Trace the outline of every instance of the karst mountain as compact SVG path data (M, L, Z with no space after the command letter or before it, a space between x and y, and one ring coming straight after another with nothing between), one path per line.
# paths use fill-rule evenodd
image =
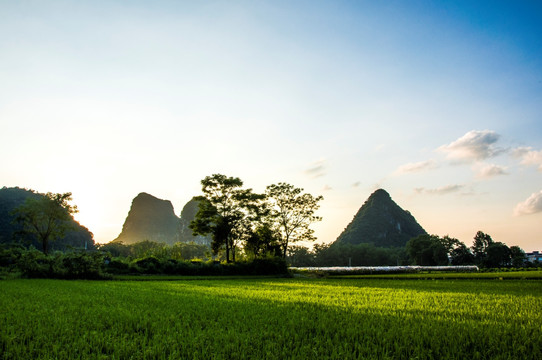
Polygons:
M198 205L195 200L191 200L186 204L181 213L181 217L176 216L171 201L167 200L163 200L144 192L142 192L134 198L120 234L114 241L129 244L147 240L171 245L177 242L192 242L203 245L208 245L210 242L210 237L194 236L188 226L193 219L198 209Z
M355 245L363 243L369 243L379 247L403 247L412 238L426 233L409 211L404 210L392 200L388 192L382 189L378 189L369 197L361 207L350 223L340 235L335 242L337 244L351 244Z

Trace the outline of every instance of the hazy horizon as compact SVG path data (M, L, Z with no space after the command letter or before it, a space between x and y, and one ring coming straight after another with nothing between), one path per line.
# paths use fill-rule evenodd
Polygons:
M314 226L319 242L333 242L373 191L383 187L398 205L411 212L428 233L455 237L469 245L478 229L509 246L518 245L527 251L542 250L542 4L534 1L465 1L365 2L251 1L149 2L51 0L46 3L0 1L0 32L9 36L0 37L0 114L1 186L30 188L40 192L72 192L79 222L93 231L96 242L107 242L119 236L133 198L142 191L172 202L177 216L192 197L200 194L200 179L215 173L242 178L246 187L262 193L267 185L285 181L323 198L319 214L324 220Z

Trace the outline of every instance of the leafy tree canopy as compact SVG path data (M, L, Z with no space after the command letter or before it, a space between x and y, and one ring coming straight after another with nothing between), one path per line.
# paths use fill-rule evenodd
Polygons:
M76 206L69 203L73 200L71 192L65 193L54 193L48 192L43 196L35 198L31 197L27 198L24 203L16 208L14 212L15 216L15 221L22 224L22 231L33 234L42 242L43 252L47 255L49 247L49 243L63 237L67 231L73 229L72 216L78 211Z
M224 247L226 251L226 260L230 261L230 255L235 262L235 249L238 242L243 240L250 236L251 222L256 216L264 195L256 194L250 189L242 189L243 182L238 177L230 177L220 174L214 174L201 180L203 196L194 198L199 202L199 209L190 226L195 235L204 235L211 234L213 240L211 246L216 254L220 248Z
M266 194L271 207L271 216L275 221L277 232L282 249L283 256L286 257L288 246L290 243L302 241L313 241L316 239L313 234L314 232L309 226L314 222L321 221L321 217L315 215L316 210L319 208L319 202L324 198L320 196L315 197L308 193L303 193L303 188L297 188L292 185L285 183L279 183L268 186L266 190Z

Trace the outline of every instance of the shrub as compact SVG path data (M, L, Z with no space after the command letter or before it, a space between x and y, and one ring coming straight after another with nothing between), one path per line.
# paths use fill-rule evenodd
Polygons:
M160 260L154 256L149 256L136 260L135 263L136 267L138 268L140 273L149 274L158 274L163 272L162 269L162 264Z
M61 261L62 265L63 278L72 279L101 279L109 277L104 274L104 254L100 252L73 252L58 256Z

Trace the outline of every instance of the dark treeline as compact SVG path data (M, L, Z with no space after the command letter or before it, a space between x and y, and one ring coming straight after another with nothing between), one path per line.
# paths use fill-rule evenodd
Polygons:
M327 245L315 245L312 250L299 246L292 247L289 251L288 262L293 266L383 266L406 265L436 266L455 265L476 265L483 268L520 267L540 266L540 264L528 262L525 252L518 246L509 247L504 243L494 241L490 235L478 231L474 238L473 246L469 247L457 239L448 236L440 237L436 235L421 235L409 240L405 247L378 247L372 244L364 243L358 245L335 243Z
M14 244L0 244L0 279L4 276L20 276L30 278L89 279L110 279L115 275L149 275L154 274L177 275L283 275L288 273L286 261L280 257L270 258L259 258L228 263L220 260L195 257L204 253L209 253L209 248L201 245L193 244L177 244L170 246L148 241L139 243L129 245L117 244L101 246L99 250L85 250L55 251L47 254L34 248L27 248L23 246Z
M299 246L293 246L289 251L287 259L290 265L298 267L315 266L319 267L324 266L378 266L409 265L409 258L404 248L389 248L377 247L372 244L365 243L356 245L350 244L335 244L315 244L312 251L305 247Z

